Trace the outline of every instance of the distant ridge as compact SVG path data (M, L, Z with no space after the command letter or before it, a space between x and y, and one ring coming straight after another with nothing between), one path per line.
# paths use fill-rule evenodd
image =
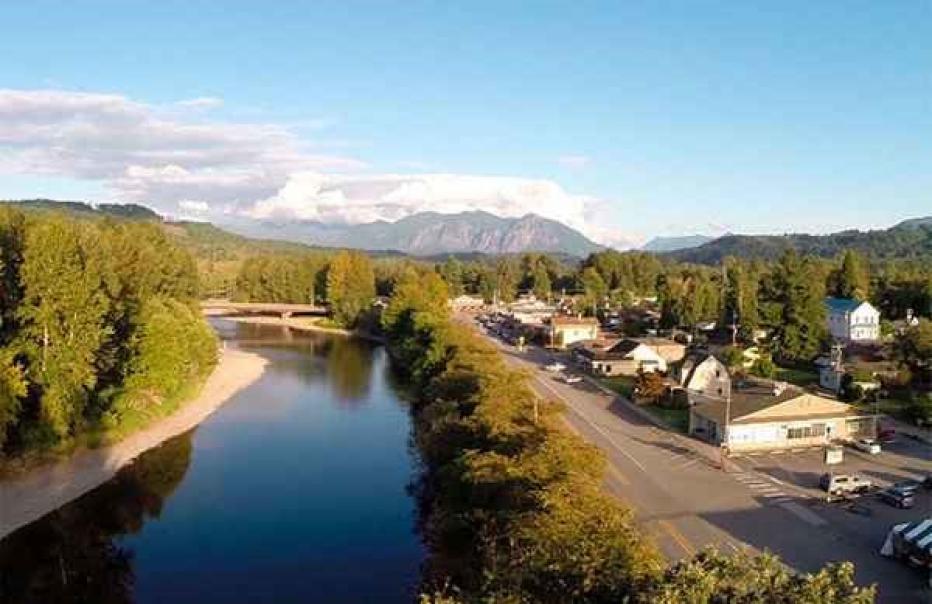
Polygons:
M718 264L726 255L743 258L774 259L791 247L801 253L827 257L835 256L846 249L854 249L871 258L878 259L910 259L929 258L932 262L932 217L922 217L904 221L887 229L866 231L848 230L826 235L791 234L783 235L726 235L694 248L674 251L665 254L676 260L705 264Z
M159 221L163 218L156 212L145 206L137 204L122 204L104 203L93 205L87 202L79 201L59 201L39 198L41 199L13 200L5 201L1 203L13 204L20 209L65 212L75 214L91 216L111 216L134 220L154 220Z
M649 241L641 248L643 251L658 252L669 252L697 247L713 240L713 237L702 235L688 235L684 236L660 237L655 237Z
M370 250L396 250L410 255L423 256L466 253L505 254L530 251L562 253L582 257L603 248L577 231L559 222L533 214L528 214L519 218L504 218L480 210L454 214L427 212L417 213L394 222L381 221L355 225L329 225L314 221L238 221L220 225L246 235L334 247L351 247Z

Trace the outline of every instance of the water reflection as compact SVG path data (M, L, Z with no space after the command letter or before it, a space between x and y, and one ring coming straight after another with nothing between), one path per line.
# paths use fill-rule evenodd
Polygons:
M274 372L282 372L299 377L309 384L317 384L324 376L336 396L338 404L350 408L362 406L369 396L373 367L373 345L363 340L329 335L322 333L298 331L283 327L224 321L218 321L214 324L223 339L244 349L260 348L264 351L278 348L282 354L274 354L275 363L269 369ZM295 351L306 351L316 362L309 363L307 357L288 354Z
M0 602L30 602L121 603L133 601L133 555L114 538L139 532L147 519L160 517L165 502L181 482L190 465L193 431L175 438L148 452L135 463L121 470L115 478L99 488L0 541Z
M404 490L413 472L407 445L409 434L408 415L390 381L386 351L368 343L339 337L217 320L214 324L227 346L253 350L270 361L261 380L234 397L196 430L142 455L112 481L54 513L0 541L0 602L52 603L247 602L412 602L424 551L414 531L414 503Z

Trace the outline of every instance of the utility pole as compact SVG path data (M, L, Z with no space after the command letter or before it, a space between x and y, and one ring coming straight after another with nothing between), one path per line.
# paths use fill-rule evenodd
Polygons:
M730 414L732 391L732 381L730 371L726 370L729 379L727 385L725 404L724 423L722 438L723 442L721 446L721 467L722 471L727 472L726 459L729 453L730 429Z

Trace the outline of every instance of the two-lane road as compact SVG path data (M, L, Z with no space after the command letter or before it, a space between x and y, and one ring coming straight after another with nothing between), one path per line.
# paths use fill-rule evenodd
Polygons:
M708 446L657 427L631 408L630 404L585 382L569 385L542 367L552 360L550 354L534 347L523 353L493 338L510 365L529 371L532 386L541 397L562 403L566 409L564 416L571 429L602 450L607 457L606 490L635 510L639 522L655 539L662 552L670 559L680 559L710 545L725 551L773 551L792 567L805 571L817 570L829 561L852 560L856 565L858 582L879 584L880 601L899 602L925 601L921 574L877 553L880 543L868 544L844 523L835 521L836 511L826 514L820 501L796 486L742 464L727 462L727 471L722 471L717 457Z

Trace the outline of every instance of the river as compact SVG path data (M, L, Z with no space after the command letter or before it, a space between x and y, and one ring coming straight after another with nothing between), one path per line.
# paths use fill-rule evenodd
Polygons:
M261 354L270 361L263 378L235 396L197 428L143 454L108 483L0 541L0 602L142 602L411 602L414 598L424 552L415 530L415 502L406 490L415 473L415 460L409 449L409 415L389 372L384 348L354 339L218 320L214 324L226 344Z

